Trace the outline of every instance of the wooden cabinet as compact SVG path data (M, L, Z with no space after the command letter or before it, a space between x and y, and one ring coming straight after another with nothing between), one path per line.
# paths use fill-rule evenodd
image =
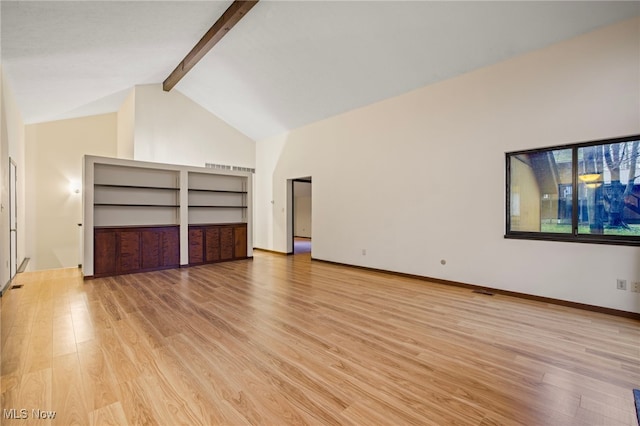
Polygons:
M140 231L130 231L121 231L116 234L116 240L119 245L117 253L117 271L124 273L135 271L141 269L140 258L141 247L140 242Z
M94 250L95 260L94 273L96 277L177 267L180 263L179 250L179 226L167 226L165 227L145 227L95 228L94 243Z
M142 246L146 247L141 254L141 267L144 269L155 269L160 267L162 263L161 246L160 246L162 238L161 233L147 230L144 230L140 232Z
M145 270L162 269L166 267L179 266L180 259L179 252L179 233L176 227L166 229L162 228L144 229L140 232L141 236L141 268Z
M204 255L204 229L200 228L190 228L188 233L189 237L189 263L194 264L203 263Z
M94 241L94 276L98 277L170 268L180 266L180 243L179 226L159 227L107 227L95 228ZM188 233L189 261L190 265L236 260L247 258L247 223L232 224L190 225Z
M246 225L244 226L238 226L234 228L234 252L236 257L247 257L247 229Z
M220 240L219 244L220 248L220 254L221 260L230 260L234 258L234 242L233 227L229 226L221 226L220 229Z
M95 260L94 265L94 272L96 276L101 276L114 273L116 270L117 251L116 234L115 232L107 231L101 229L95 231L94 242L95 246L94 251Z
M160 256L162 263L160 264L164 267L179 267L180 263L180 236L178 226L168 230L164 230L162 234L162 240L160 243L161 251Z
M247 258L247 223L239 223L235 224L189 225L189 265L234 260Z
M215 262L221 260L220 233L220 227L209 227L204 229L204 234L206 237L205 256L206 262Z

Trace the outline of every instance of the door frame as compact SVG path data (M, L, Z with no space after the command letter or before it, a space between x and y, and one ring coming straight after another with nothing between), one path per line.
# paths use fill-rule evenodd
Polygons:
M9 252L10 274L9 279L12 280L17 273L18 269L18 225L17 221L18 215L17 190L17 165L12 158L9 158Z
M289 220L287 222L287 254L294 254L295 226L295 182L302 182L312 184L312 176L306 176L293 179L288 179L287 186L287 208ZM311 210L311 215L313 211L313 203L312 201Z

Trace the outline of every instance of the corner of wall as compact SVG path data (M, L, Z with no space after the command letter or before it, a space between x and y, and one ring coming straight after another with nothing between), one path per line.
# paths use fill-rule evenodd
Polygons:
M121 106L117 113L117 157L125 159L134 159L134 140L135 118L135 100L136 88L134 87Z

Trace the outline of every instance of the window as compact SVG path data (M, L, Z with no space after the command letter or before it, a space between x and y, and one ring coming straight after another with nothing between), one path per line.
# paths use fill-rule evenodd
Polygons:
M602 243L640 245L640 134L631 137L612 139L552 148L506 153L507 180L506 201L506 238L538 239Z

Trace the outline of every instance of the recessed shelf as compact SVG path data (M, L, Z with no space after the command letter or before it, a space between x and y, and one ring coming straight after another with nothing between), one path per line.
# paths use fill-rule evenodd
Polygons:
M188 191L199 192L219 193L236 194L247 194L247 191L242 191L222 190L204 189L194 188L189 188Z
M143 189L160 190L164 190L179 191L179 188L171 187L144 186L136 185L129 185L107 184L101 184L97 183L93 185L96 187L114 188L133 189Z
M242 225L246 225L246 222L226 222L220 223L222 222L211 223L204 222L200 223L189 223L188 226L190 228L204 227L213 226L227 226Z
M248 207L246 206L231 206L213 205L189 205L189 208L219 208L238 209L245 209Z
M173 204L172 205L150 204L135 204L113 203L95 203L94 206L98 206L102 207L107 206L130 207L153 207L172 208L176 208L181 206Z
M166 224L158 224L136 225L110 225L94 226L95 230L105 229L114 230L112 229L125 230L148 229L167 228L178 228L181 226L178 224L164 223Z

